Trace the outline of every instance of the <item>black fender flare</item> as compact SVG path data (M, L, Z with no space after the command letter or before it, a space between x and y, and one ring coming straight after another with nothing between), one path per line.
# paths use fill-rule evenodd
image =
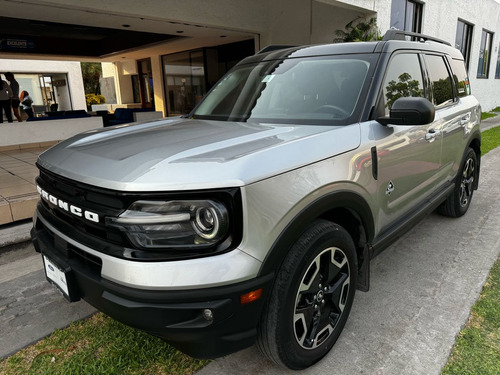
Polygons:
M260 276L275 272L279 267L293 244L314 220L335 209L347 209L354 213L360 219L364 229L367 242L371 242L374 236L374 220L372 212L367 202L358 194L351 191L337 191L325 195L312 202L290 221L273 244L262 264L259 274Z

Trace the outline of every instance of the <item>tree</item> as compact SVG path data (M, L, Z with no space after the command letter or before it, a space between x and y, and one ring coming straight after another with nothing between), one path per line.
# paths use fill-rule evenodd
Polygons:
M391 109L393 104L398 98L403 97L423 97L423 91L420 87L420 82L417 80L412 80L410 73L402 73L398 78L398 82L391 80L385 88L386 92L386 107Z
M81 67L83 79L85 94L93 94L97 95L100 94L100 86L99 82L102 75L102 68L100 63L85 62L81 62Z
M337 29L335 33L336 37L333 41L335 43L349 42L370 41L380 40L380 34L377 26L375 17L370 18L366 23L361 17L359 17L347 23L345 27L345 31ZM358 21L356 25L354 21Z

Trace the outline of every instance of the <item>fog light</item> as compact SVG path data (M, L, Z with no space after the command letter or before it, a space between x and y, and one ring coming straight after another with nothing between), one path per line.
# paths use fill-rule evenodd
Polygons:
M208 321L212 321L213 319L213 313L211 309L204 309L202 314L204 319Z

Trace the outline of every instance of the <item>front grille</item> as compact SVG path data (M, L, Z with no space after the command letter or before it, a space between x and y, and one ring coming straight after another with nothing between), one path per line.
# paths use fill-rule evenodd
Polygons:
M92 249L112 256L139 261L154 261L184 259L210 255L215 252L228 251L234 248L241 239L241 195L238 188L231 189L179 192L123 192L105 189L85 184L51 173L38 165L40 174L36 181L42 190L62 201L99 216L99 222L85 219L84 215L78 216L60 207L58 202L47 203L47 199L40 199L38 211L54 228L78 242ZM139 200L158 200L156 201L187 199L216 199L224 203L228 209L232 218L230 231L231 236L223 245L223 250L216 247L200 251L199 249L174 248L154 250L137 248L131 242L125 233L116 228L107 226L105 222L105 217L117 217L133 203ZM85 262L93 263L85 257Z
M68 255L69 259L74 259L86 267L90 269L99 276L102 268L102 261L100 258L93 255L83 250L77 248L70 244L68 244Z

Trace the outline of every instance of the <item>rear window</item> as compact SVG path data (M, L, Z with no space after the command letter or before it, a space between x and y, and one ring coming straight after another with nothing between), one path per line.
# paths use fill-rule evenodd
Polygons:
M362 90L374 60L374 55L343 55L339 56L296 58L276 60L238 66L227 74L204 99L191 115L192 117L226 121L315 124L347 124L359 105Z
M426 60L432 86L433 102L437 108L443 107L454 102L453 88L450 76L443 57L436 55L425 55Z

